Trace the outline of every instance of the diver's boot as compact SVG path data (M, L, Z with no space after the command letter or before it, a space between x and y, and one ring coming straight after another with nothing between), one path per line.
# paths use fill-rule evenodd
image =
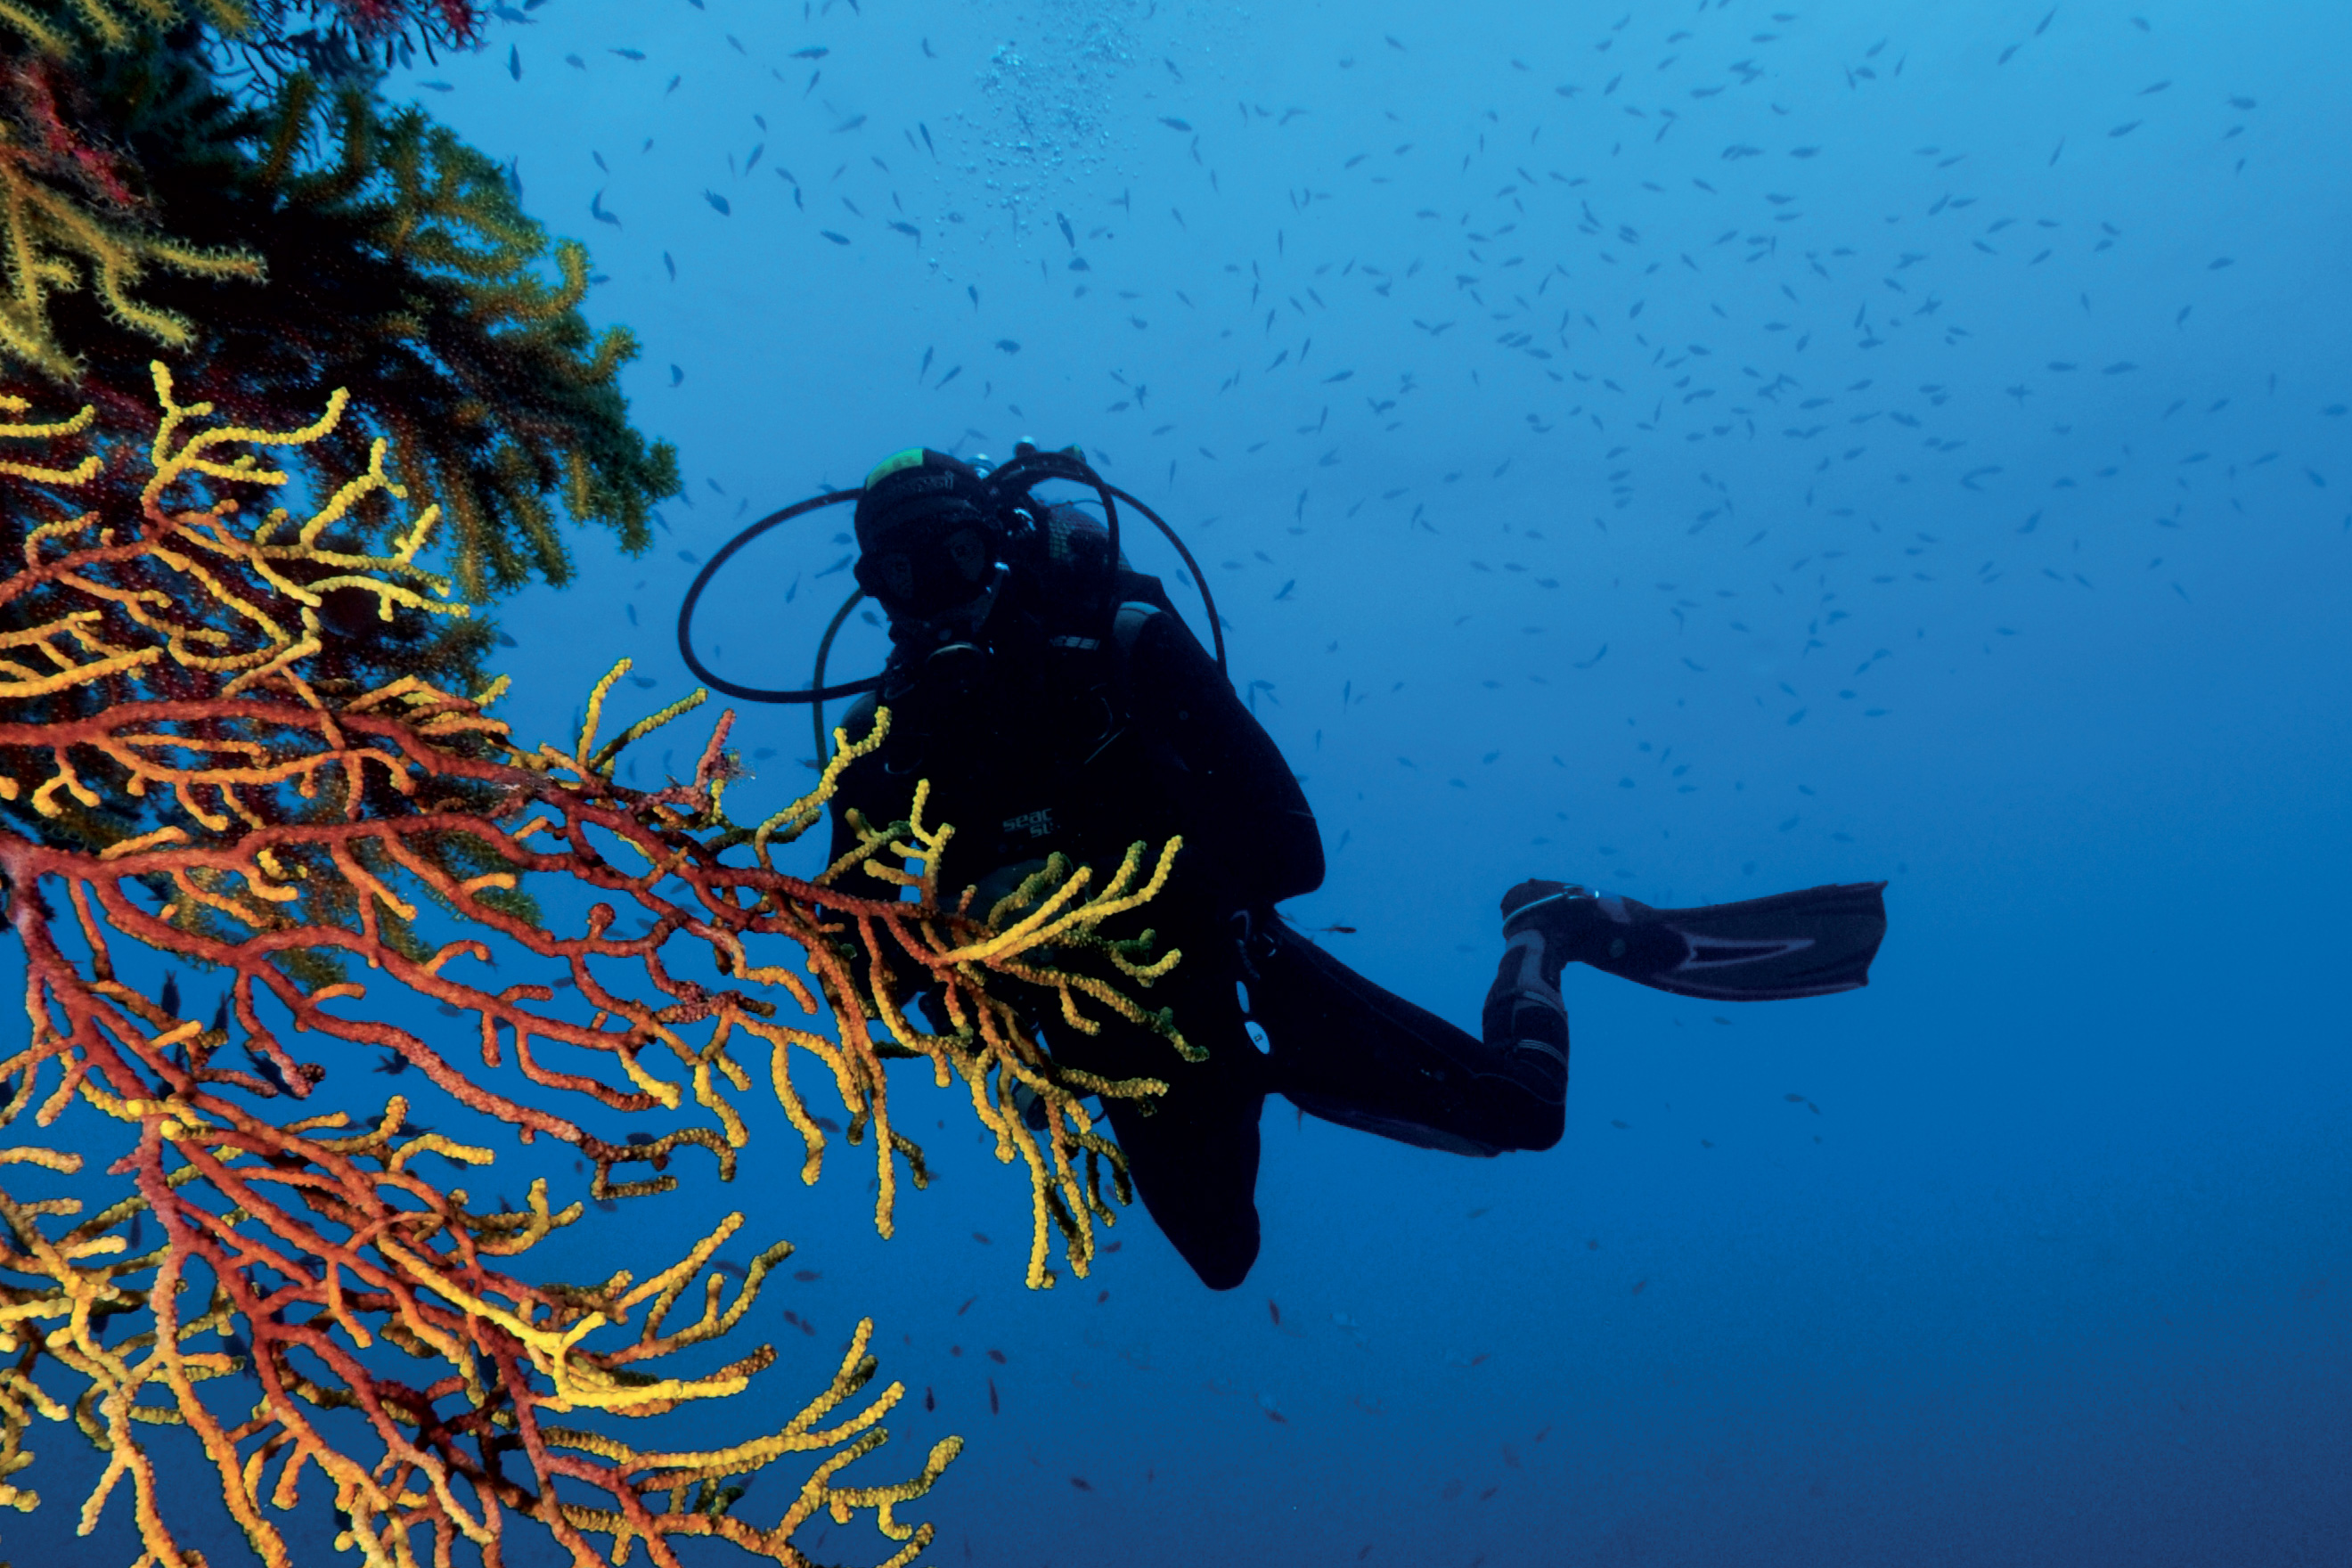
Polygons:
M1554 1105L1565 1100L1570 1044L1568 1018L1559 987L1561 970L1569 960L1581 957L1606 921L1593 907L1592 894L1579 887L1533 879L1512 889L1503 899L1505 951L1482 1011L1482 1037L1492 1058L1486 1071L1507 1079L1538 1100Z

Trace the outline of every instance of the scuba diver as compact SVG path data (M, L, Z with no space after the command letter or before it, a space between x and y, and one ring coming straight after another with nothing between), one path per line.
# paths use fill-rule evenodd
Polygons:
M959 880L972 878L983 910L1059 851L1079 864L1113 865L1135 841L1184 840L1171 879L1149 908L1124 918L1183 957L1150 991L1206 1059L1183 1061L1159 1033L1113 1016L1087 1035L1051 1012L1036 1024L1056 1062L1108 1079L1159 1078L1170 1086L1153 1103L1109 1100L1107 1117L1148 1213L1207 1287L1240 1285L1260 1248L1255 1197L1261 1107L1271 1093L1321 1119L1426 1148L1479 1156L1552 1147L1563 1132L1570 1036L1559 976L1570 962L1675 994L1730 1002L1822 995L1862 986L1885 929L1880 882L1830 886L1729 904L1668 910L1554 879L1522 881L1501 898L1503 955L1475 1036L1361 978L1289 925L1275 906L1320 886L1325 862L1316 821L1290 768L1223 674L1222 629L1209 603L1214 658L1182 622L1157 578L1131 570L1118 548L1119 501L1157 522L1207 590L1182 542L1141 502L1106 483L1076 452L1044 452L1025 442L993 470L922 447L888 458L854 491L832 492L757 523L706 565L680 613L679 646L698 676L741 697L805 701L862 692L845 723L860 734L886 704L893 723L881 747L845 768L833 800L835 858L855 847L848 811L882 823L908 816L918 781L929 780L929 819L956 824ZM718 566L764 527L819 504L855 500L856 581L886 612L892 648L880 676L828 689L819 675L807 692L770 692L719 680L694 657L689 634L693 603ZM1095 489L1105 516L1034 496L1048 479Z

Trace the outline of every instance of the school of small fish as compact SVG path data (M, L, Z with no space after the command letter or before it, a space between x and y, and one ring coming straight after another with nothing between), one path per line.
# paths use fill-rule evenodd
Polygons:
M535 50L551 16L498 13L533 29L420 86L459 124L469 95L593 84L572 166L544 183L581 197L552 226L594 226L599 266L643 289L721 286L752 304L742 326L784 343L835 282L876 276L922 309L873 327L869 363L837 372L903 386L909 441L998 455L1035 423L1143 495L1226 505L1167 508L1196 546L1229 627L1265 631L1282 679L1235 671L1249 706L1311 756L1360 709L1397 700L1412 679L1335 634L1334 555L1376 548L1408 563L1442 604L1412 636L1487 635L1527 654L1444 700L1552 712L1561 685L1642 657L1697 701L1738 701L1787 728L1898 720L1906 666L1999 657L2102 593L2189 605L2227 531L2336 515L2348 452L2339 373L2218 353L2207 340L2264 288L2258 234L2214 223L2197 254L2154 247L2102 194L2123 175L2173 169L2182 201L2222 205L2273 142L2262 96L2170 51L2148 18L2060 4L2002 31L1989 10L1951 36L1894 15L1874 34L1729 0L1548 15L1522 47L1475 63L1452 41L1330 24L1328 59L1287 67L1294 99L1235 95L1234 60L1173 27L1107 13L978 49L921 19L882 21L851 0L766 9L688 0L695 15ZM1699 725L1648 712L1569 758L1545 721L1455 753L1383 747L1380 767L1439 807L1496 766L1604 772L1616 788L1673 797L1745 785ZM684 440L704 505L752 484L780 507L880 454L715 448ZM718 345L654 333L628 386L646 419L709 380ZM1879 126L1923 120L1912 98L1956 88L2028 99L2036 113L1997 127L1978 114L1890 152ZM1757 807L1760 831L1854 844L1838 805L1805 784ZM1316 1325L1266 1300L1269 1332L1372 1352L1368 1326L1342 1311ZM1674 574L1600 584L1627 534L1676 541ZM1277 1426L1309 1418L1268 1390L1215 1384ZM2016 85L2087 58L2127 86ZM1645 850L1590 846L1613 885L1637 881ZM809 555L812 580L846 573L845 532ZM922 1408L970 1415L980 1393L934 1385ZM750 244L773 275L715 283ZM656 626L683 577L640 580ZM1150 1480L1070 1475L1075 1492L1101 1495ZM1463 1375L1495 1375L1480 1346L1444 1355ZM988 1410L1037 1395L983 1378ZM1498 1444L1509 1472L1549 1428ZM666 520L708 552L727 530ZM1336 855L1349 847L1344 807L1325 824ZM1351 937L1380 911L1317 929Z

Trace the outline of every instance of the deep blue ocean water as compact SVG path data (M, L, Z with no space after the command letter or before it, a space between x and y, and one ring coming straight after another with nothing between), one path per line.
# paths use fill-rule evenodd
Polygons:
M893 1100L942 1173L878 1239L856 1151L803 1189L797 1145L771 1107L732 1189L703 1183L634 1211L638 1239L736 1206L823 1277L793 1285L763 1415L821 1385L858 1315L910 1397L865 1474L895 1479L949 1431L969 1447L925 1502L938 1563L2326 1564L2352 1561L2352 1034L2345 1025L2352 752L2352 15L2322 5L1288 4L551 2L391 84L512 165L534 216L593 247L593 316L636 331L635 415L678 447L689 488L639 561L579 535L580 584L509 605L519 728L554 733L618 655L665 700L689 689L670 622L696 568L742 523L918 443L1003 458L1017 437L1084 447L1186 533L1229 624L1233 675L1304 779L1331 856L1328 883L1288 911L1369 977L1468 1026L1494 967L1502 889L1552 875L1672 905L1884 877L1891 929L1867 991L1733 1009L1570 971L1574 1053L1567 1138L1552 1152L1472 1162L1266 1110L1262 1259L1239 1290L1207 1292L1134 1209L1091 1279L1023 1289L1027 1187L920 1072ZM848 580L837 511L763 540L711 592L700 643L736 679L796 685ZM781 805L808 782L804 710L748 709L736 739L762 758L740 801ZM820 1562L878 1562L890 1549L864 1521L802 1534ZM80 1556L66 1487L8 1538ZM1129 551L1206 629L1172 553L1130 522ZM881 634L853 621L836 675L874 668ZM763 1521L785 1502L781 1469L739 1506Z

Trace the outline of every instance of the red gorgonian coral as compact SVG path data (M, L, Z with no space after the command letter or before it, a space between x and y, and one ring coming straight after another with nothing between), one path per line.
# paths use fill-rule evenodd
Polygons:
M1053 1234L1083 1275L1124 1170L1081 1100L1157 1091L1055 1068L1022 1025L1013 994L1079 1018L1104 1008L1175 1030L1130 999L1173 963L1097 929L1159 891L1176 846L1145 876L1141 844L1104 884L1061 862L987 912L940 891L950 830L914 821L865 826L859 848L812 881L775 870L770 850L815 823L841 768L879 737L844 745L813 793L751 827L726 818L728 718L714 727L688 779L639 792L614 781L624 750L699 703L699 691L598 743L605 702L626 662L596 688L576 742L524 751L488 710L507 682L467 695L350 653L375 627L468 613L428 563L433 508L362 553L341 528L354 509L400 502L378 441L368 469L300 511L264 507L287 477L260 456L322 438L343 402L299 432L212 426L154 367L160 416L135 516L73 509L96 473L88 417L29 421L23 398L0 399L0 490L12 571L0 584L0 887L25 961L26 1042L0 1059L0 1165L18 1166L0 1200L0 1500L29 1508L25 1437L36 1416L72 1420L109 1458L84 1524L126 1480L151 1561L184 1563L149 1447L169 1427L190 1428L255 1550L277 1565L287 1547L261 1504L291 1507L307 1465L332 1487L344 1543L375 1564L446 1560L461 1538L492 1560L512 1517L534 1520L585 1564L707 1534L793 1564L803 1521L869 1509L908 1563L930 1539L894 1510L928 1489L959 1447L943 1440L911 1479L856 1486L841 1472L881 1445L899 1384L871 1393L866 1321L827 1385L788 1422L738 1443L642 1449L581 1420L656 1416L740 1393L777 1358L768 1345L648 1371L734 1331L790 1244L768 1245L734 1289L707 1265L743 1223L733 1214L679 1257L587 1284L526 1283L508 1263L590 1213L534 1179L524 1204L488 1206L419 1173L425 1157L483 1168L495 1151L412 1122L407 1096L330 1109L326 1087L364 1062L418 1075L482 1128L572 1145L600 1208L673 1189L672 1159L695 1147L731 1176L751 1077L737 1053L766 1047L769 1084L803 1142L812 1183L827 1142L791 1069L814 1057L873 1158L887 1236L901 1167L922 1185L921 1150L891 1123L885 1058L924 1058L1032 1178L1031 1283L1046 1285ZM797 1452L819 1457L773 1524L737 1517L742 1479ZM403 997L472 1019L478 1064L400 1020ZM176 981L131 983L165 959L225 977L219 1007L184 1015ZM943 999L947 1033L910 1022L898 975L917 974ZM684 1329L664 1325L701 1274L701 1312ZM615 1115L646 1124L615 1143L584 1123ZM539 963L545 979L502 981L499 955ZM1045 1102L1042 1131L1015 1105L1024 1087Z

